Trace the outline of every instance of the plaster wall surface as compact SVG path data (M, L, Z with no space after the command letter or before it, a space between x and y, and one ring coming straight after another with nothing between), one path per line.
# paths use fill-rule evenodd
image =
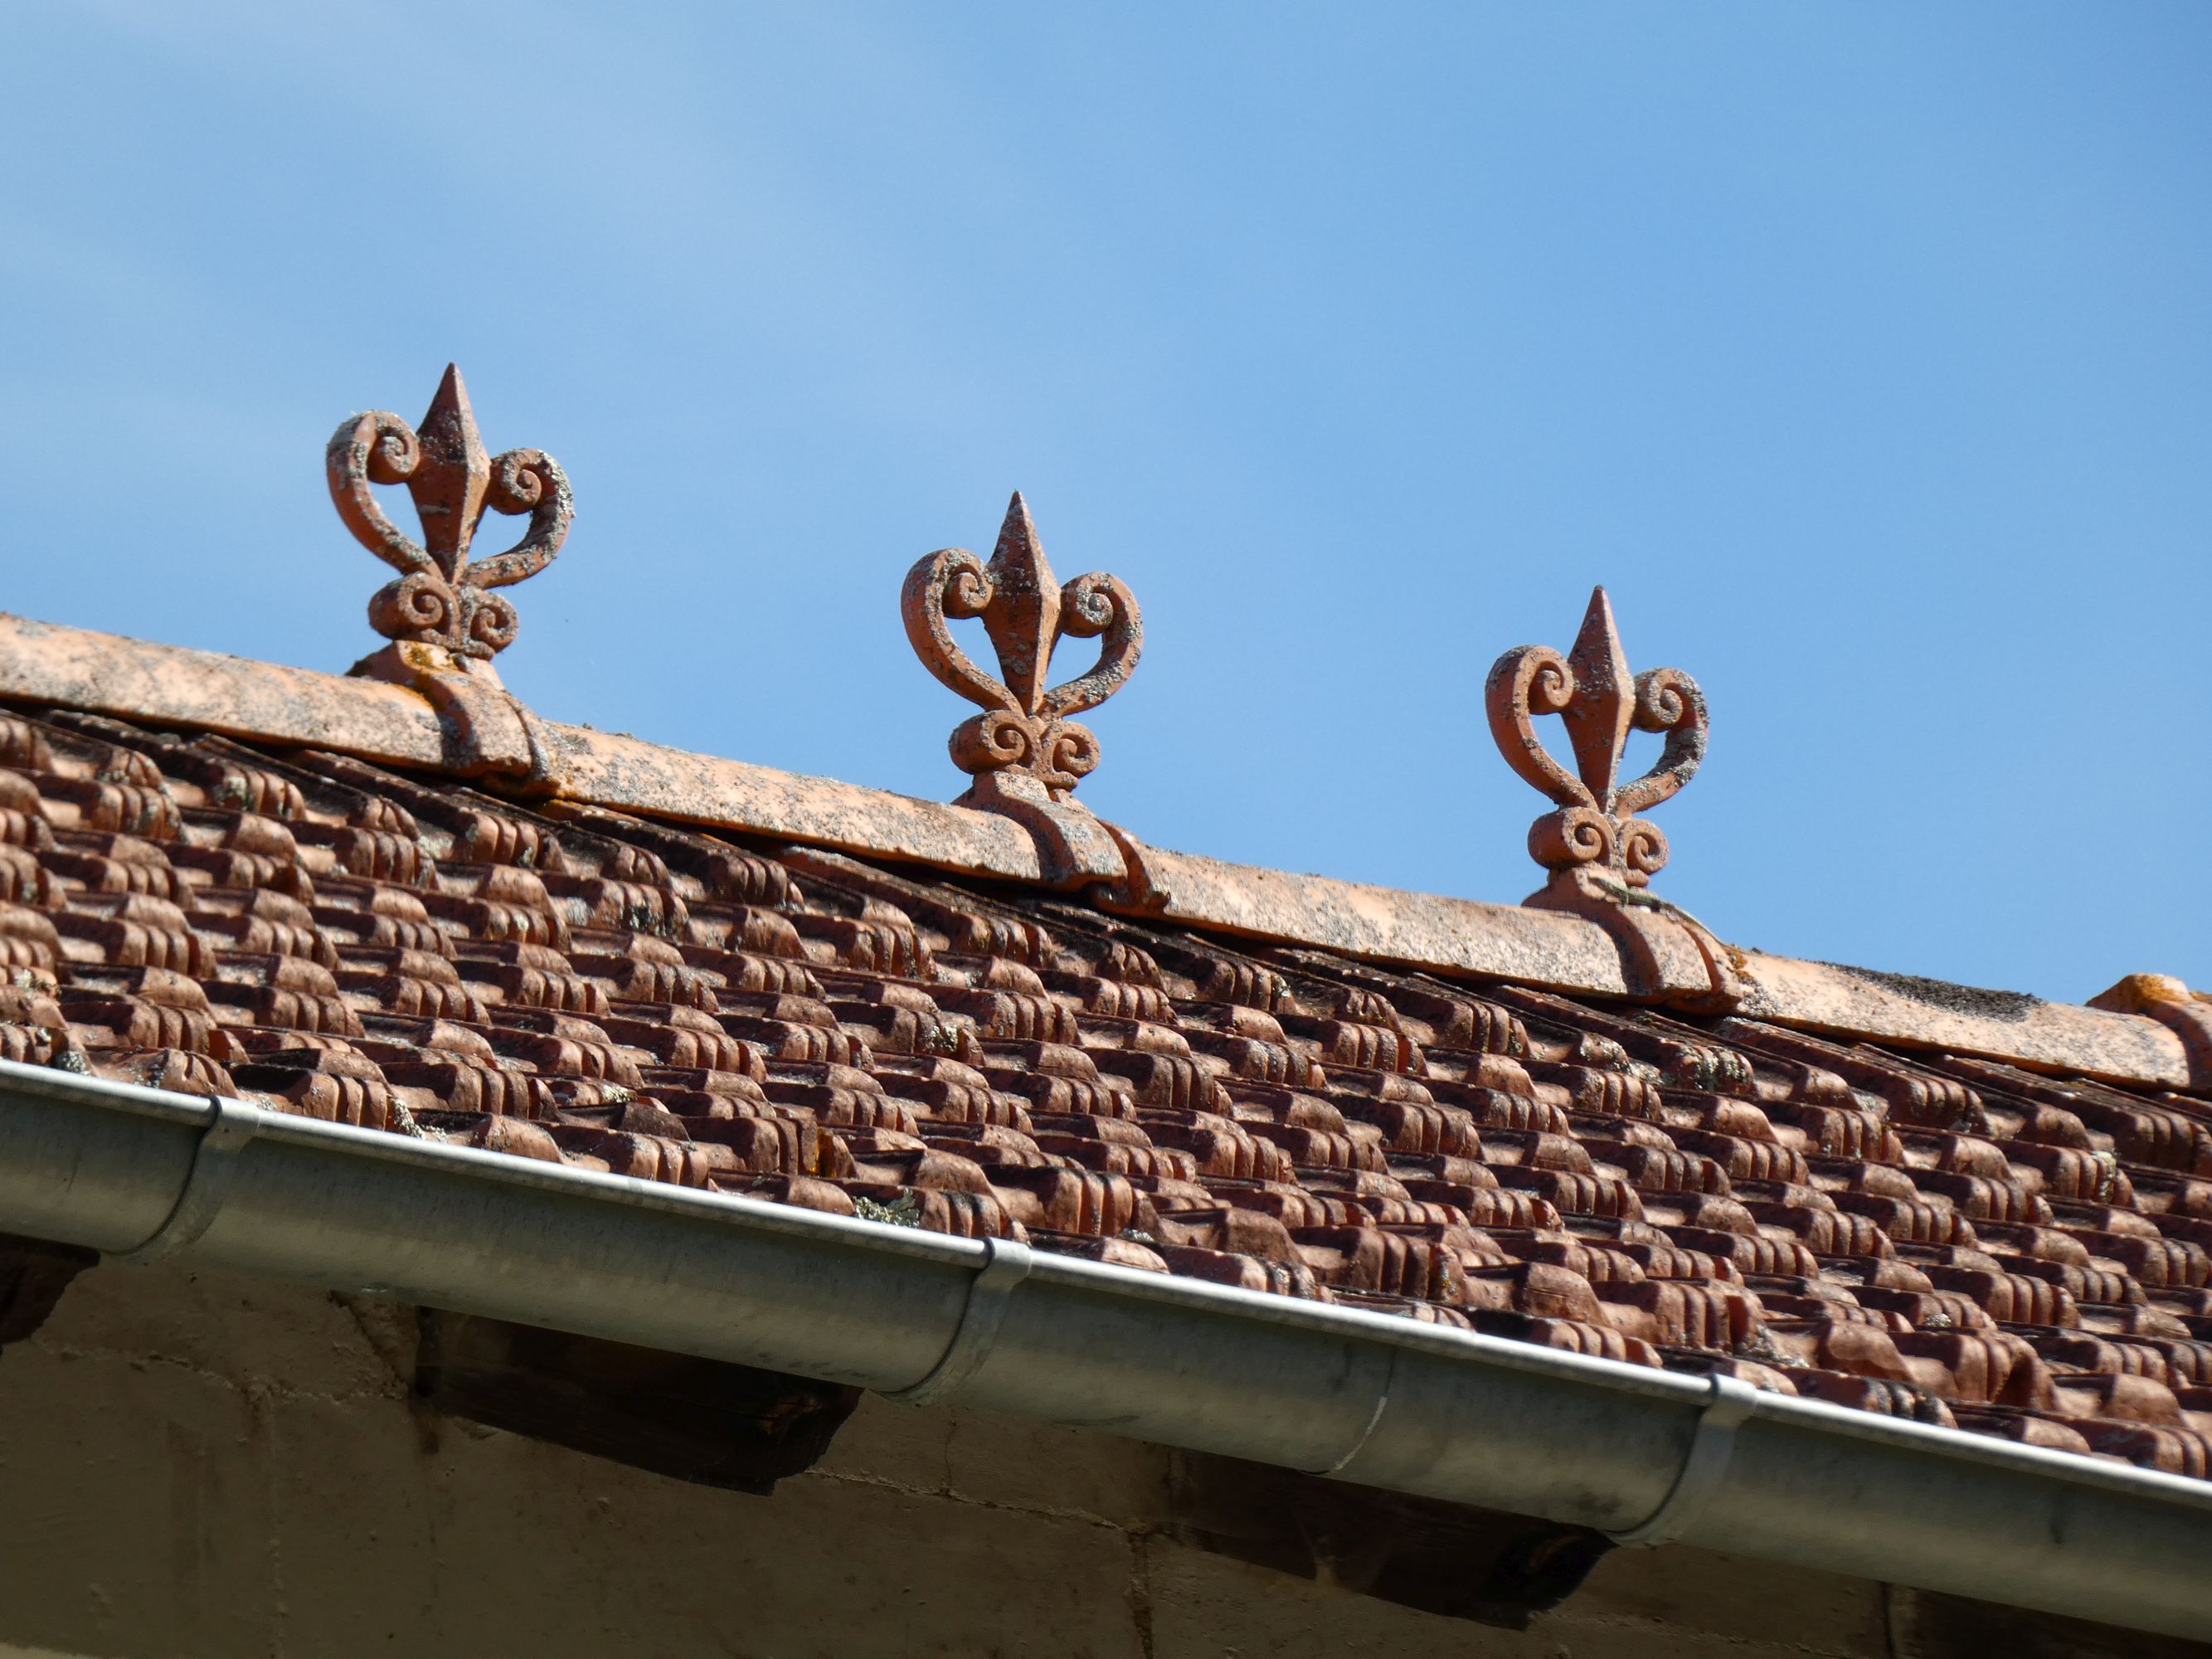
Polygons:
M429 1413L411 1400L411 1310L170 1266L98 1267L79 1278L41 1331L0 1355L0 1656L61 1654L130 1659L189 1656L529 1655L531 1659L620 1654L787 1659L1052 1655L1056 1659L1236 1659L1464 1655L1511 1659L1891 1659L1913 1652L1911 1608L1880 1585L1679 1549L1612 1553L1569 1601L1516 1632L1437 1616L1219 1557L1167 1537L1173 1452L1133 1442L950 1407L913 1411L868 1398L818 1466L763 1498L696 1486Z

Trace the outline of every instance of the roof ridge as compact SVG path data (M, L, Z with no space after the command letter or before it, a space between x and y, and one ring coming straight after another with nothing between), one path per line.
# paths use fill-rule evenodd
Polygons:
M0 615L0 702L58 705L271 744L307 745L513 791L803 843L989 880L1060 887L1036 836L1012 817L538 719L495 687L445 672L401 685ZM1718 1012L1712 961L1689 929L1662 908L1619 907L1616 922L1264 868L1146 846L1115 830L1135 879L1085 883L1083 896L1105 911L1297 945L1457 976L1482 976L1697 1012ZM1802 1029L2072 1071L2113 1081L2203 1090L2212 1079L2177 1030L2154 1015L2045 1001L1722 946L1741 988L1726 1010Z

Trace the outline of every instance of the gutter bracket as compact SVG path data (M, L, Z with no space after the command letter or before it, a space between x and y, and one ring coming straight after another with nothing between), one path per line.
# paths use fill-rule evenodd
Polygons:
M1012 1292L1030 1273L1034 1259L1030 1248L1017 1241L989 1238L982 1240L987 1254L984 1264L971 1282L958 1324L946 1350L929 1372L918 1382L904 1389L882 1391L884 1397L900 1404L916 1406L934 1402L963 1387L983 1363L995 1340Z
M196 1242L213 1222L228 1193L237 1165L237 1153L256 1135L261 1110L238 1100L219 1097L210 1099L211 1115L196 1146L191 1165L172 1212L149 1238L131 1250L116 1254L112 1259L137 1266L156 1262Z
M1752 1415L1759 1402L1759 1390L1736 1379L1717 1374L1709 1377L1710 1389L1686 1456L1673 1486L1656 1510L1638 1525L1607 1534L1616 1546L1650 1547L1674 1541L1692 1525L1710 1498L1723 1483L1734 1449L1735 1430Z

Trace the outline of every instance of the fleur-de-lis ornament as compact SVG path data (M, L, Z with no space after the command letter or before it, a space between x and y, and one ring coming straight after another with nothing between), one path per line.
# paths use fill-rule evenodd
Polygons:
M326 453L329 486L337 510L356 539L403 574L374 596L368 610L372 628L391 640L441 647L459 657L485 663L515 638L518 620L512 604L492 590L532 576L555 558L574 514L569 486L557 462L537 449L514 449L488 459L458 369L450 363L419 428L386 410L364 414L340 424ZM472 562L471 543L485 511L531 517L527 530L514 548ZM405 484L422 526L420 544L402 533L382 511L369 486Z
M1142 623L1136 603L1119 579L1097 572L1056 584L1024 501L1014 494L988 564L967 549L943 549L920 560L905 579L901 608L908 638L925 665L942 683L984 709L956 728L948 744L955 763L977 779L959 804L992 806L1006 798L1061 803L1098 762L1098 744L1089 729L1067 717L1098 706L1130 678L1142 650ZM1060 639L1102 637L1100 659L1088 672L1048 690L1049 659ZM948 622L980 617L997 654L1001 678L986 672L952 641Z
M1557 803L1559 810L1538 818L1529 830L1529 850L1535 860L1561 878L1584 872L1623 889L1643 888L1668 860L1668 842L1656 825L1634 815L1673 796L1692 777L1705 754L1708 724L1705 700L1692 678L1675 669L1658 669L1632 676L1606 593L1595 589L1575 644L1565 659L1547 647L1525 646L1504 653L1492 669L1485 691L1491 731L1506 761L1522 778ZM1650 771L1626 783L1617 781L1625 745L1632 729L1665 734L1661 757ZM1571 773L1547 753L1533 728L1535 714L1562 716L1576 763Z

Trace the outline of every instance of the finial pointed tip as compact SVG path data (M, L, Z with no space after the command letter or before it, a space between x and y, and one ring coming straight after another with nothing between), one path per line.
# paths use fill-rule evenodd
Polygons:
M1594 586L1577 640L1601 641L1618 649L1618 630L1607 590L1601 585Z
M1632 678L1607 591L1600 585L1595 590L1568 658L1578 679L1593 686L1632 687ZM1614 709L1604 724L1614 729L1612 739L1613 760L1617 760L1620 745L1626 737L1629 715L1626 703ZM1584 762L1585 781L1589 781L1591 763ZM1577 754L1581 756L1583 744L1577 739Z
M465 384L456 364L449 362L447 366L423 422L425 427L434 424L441 413L466 412L472 415Z
M1011 539L1033 549L1037 539L1034 521L1024 498L1018 489L1012 493L1000 531L1001 544Z

